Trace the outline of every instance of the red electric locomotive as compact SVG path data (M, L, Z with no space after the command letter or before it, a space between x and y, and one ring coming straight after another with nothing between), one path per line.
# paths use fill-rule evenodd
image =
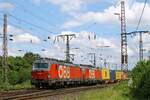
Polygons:
M38 88L43 87L41 88L48 87L55 87L66 86L73 85L90 84L97 83L101 81L101 71L99 69L90 67L87 65L77 65L69 63L65 63L62 61L60 61L52 59L38 59L40 60L36 60L33 65L32 76L32 82L31 80L32 85L33 85Z
M35 61L33 65L32 75L32 79L31 84L38 88L43 88L52 87L54 88L68 86L86 85L84 84L88 85L100 83L105 83L118 81L127 79L127 75L122 72L123 71L110 70L105 68L101 69L97 68L87 65L78 65L70 63L66 63L63 61L59 61L54 59L42 58L40 59Z

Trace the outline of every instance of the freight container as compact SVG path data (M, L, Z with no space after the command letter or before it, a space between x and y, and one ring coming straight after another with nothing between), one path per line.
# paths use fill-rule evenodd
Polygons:
M102 80L109 80L110 78L110 70L105 68L102 68L101 72L102 70Z
M127 80L128 79L127 76L128 78L128 73L126 72L122 72L122 80Z
M115 80L115 70L110 70L110 82L114 82Z
M116 80L121 80L122 78L122 73L123 75L122 71L116 71Z

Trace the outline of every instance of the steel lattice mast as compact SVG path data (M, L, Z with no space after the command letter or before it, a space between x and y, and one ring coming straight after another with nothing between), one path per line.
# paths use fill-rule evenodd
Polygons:
M128 68L128 61L127 46L127 39L126 28L125 13L125 5L124 1L121 1L121 70L126 70L127 72Z
M72 38L75 37L75 34L67 34L63 35L58 35L57 38L61 37L62 38L65 40L66 40L66 62L70 62L70 44L69 43Z
M3 52L2 65L4 70L3 71L4 76L3 74L4 77L4 82L8 83L6 82L8 81L7 76L8 67L7 60L8 53L7 42L7 16L8 15L4 14L4 18L3 31L3 43L2 47L3 51L1 52Z

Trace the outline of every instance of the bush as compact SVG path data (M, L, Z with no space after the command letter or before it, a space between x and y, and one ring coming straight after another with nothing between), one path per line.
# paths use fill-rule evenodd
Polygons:
M29 52L30 53L26 53L23 57L17 57L9 56L8 59L8 64L9 70L7 74L8 78L8 83L6 82L5 84L3 81L3 74L1 74L2 72L2 56L0 56L0 90L4 90L5 88L5 90L9 89L7 90L11 89L24 87L28 87L31 85L29 85L31 78L31 73L32 65L33 61L41 57L37 54L36 54Z
M20 69L19 74L19 78L17 79L19 79L18 83L22 83L26 81L31 80L31 69L27 68L29 69Z
M8 75L9 83L12 85L20 84L31 79L31 69L22 69L24 68L20 69L19 71L10 71Z
M10 71L9 70L8 77L8 82L12 85L16 85L18 82L19 77L19 73L16 71L12 71L14 70Z
M138 62L136 66L132 71L131 75L133 83L132 84L131 91L134 97L136 97L136 98L141 100L142 99L146 99L150 98L150 61L140 61L142 62Z

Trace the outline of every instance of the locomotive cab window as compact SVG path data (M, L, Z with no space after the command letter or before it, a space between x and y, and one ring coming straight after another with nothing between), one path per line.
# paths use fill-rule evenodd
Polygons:
M35 63L34 65L34 69L47 69L49 67L49 63Z

